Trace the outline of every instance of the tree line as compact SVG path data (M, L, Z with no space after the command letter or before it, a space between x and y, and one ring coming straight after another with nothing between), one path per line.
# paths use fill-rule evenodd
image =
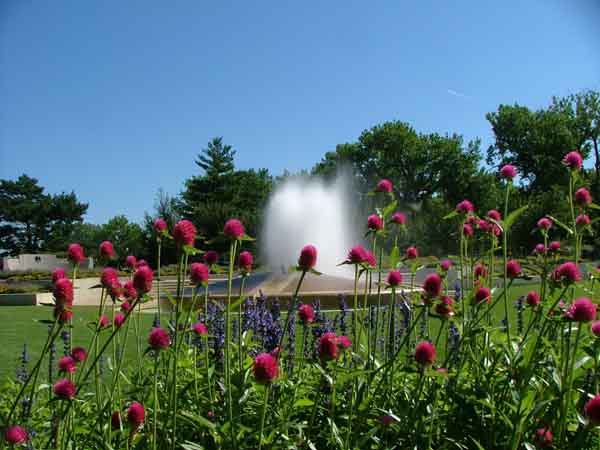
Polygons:
M23 175L16 180L0 180L0 252L11 255L26 252L61 252L71 240L81 242L92 256L102 240L112 239L122 259L128 254L137 254L151 261L155 252L152 225L156 217L163 217L171 227L180 218L192 219L202 236L213 237L221 231L222 224L230 217L237 217L245 223L249 234L256 236L260 234L262 213L270 193L277 184L292 176L333 178L341 169L350 173L363 216L372 210L371 198L367 194L380 178L393 180L399 209L408 214L410 223L403 243L420 246L422 254L442 255L453 253L450 224L439 220L463 198L469 198L482 214L502 203L501 186L496 173L498 166L511 162L520 173L514 198L516 205L530 204L513 232L511 252L520 255L529 254L535 243L533 230L538 219L546 214L565 219L569 211L562 210L567 174L559 161L568 150L578 149L591 166L582 173L593 195L600 198L600 92L585 91L565 97L554 97L546 107L535 110L519 104L501 106L486 115L495 139L487 149L482 149L480 140L465 141L460 134L421 133L405 121L386 122L363 131L355 142L344 143L325 153L310 171L274 176L266 168L242 170L235 167L236 151L220 137L211 139L195 160L198 172L186 179L181 194L170 196L159 189L153 209L140 224L131 222L124 216L117 216L100 225L85 223L83 219L88 205L79 201L74 192L55 195L46 194L36 179ZM174 261L175 249L166 247L162 258L168 263ZM592 253L597 244L591 236L585 241Z

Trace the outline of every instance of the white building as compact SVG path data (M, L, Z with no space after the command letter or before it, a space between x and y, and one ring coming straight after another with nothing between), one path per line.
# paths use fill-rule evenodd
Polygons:
M34 271L51 271L58 267L66 269L71 268L71 264L67 259L61 258L57 258L56 255L48 254L21 254L16 257L2 257L2 263L1 270L11 272ZM80 265L80 269L94 269L94 263L93 258L86 258Z

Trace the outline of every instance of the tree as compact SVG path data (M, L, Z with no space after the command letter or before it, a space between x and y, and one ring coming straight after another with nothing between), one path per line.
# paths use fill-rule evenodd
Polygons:
M0 250L4 254L17 254L25 252L51 251L58 248L64 248L71 233L77 223L81 223L88 207L86 203L80 203L74 193L67 194L49 195L44 193L44 188L38 185L38 180L23 174L16 181L6 180L0 180Z
M149 261L153 267L157 267L157 247L156 232L154 229L154 223L156 219L161 218L167 222L168 229L171 230L176 223L180 218L180 214L181 206L177 198L172 197L161 189L158 190L154 204L154 210L151 214L146 212L144 216L143 231L144 250L138 255ZM161 247L161 265L173 264L177 262L177 253L175 245L173 241L168 239L163 239Z

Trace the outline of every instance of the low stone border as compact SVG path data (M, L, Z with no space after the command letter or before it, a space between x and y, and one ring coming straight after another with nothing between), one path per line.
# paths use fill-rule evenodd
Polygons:
M43 303L53 302L53 298L52 293L15 293L13 294L0 294L0 307L5 306L35 306Z

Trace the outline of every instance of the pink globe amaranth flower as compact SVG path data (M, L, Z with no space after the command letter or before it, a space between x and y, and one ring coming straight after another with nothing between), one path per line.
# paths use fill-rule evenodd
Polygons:
M395 212L391 217L391 222L392 222L399 225L405 225L406 223L406 215L401 212Z
M376 267L377 266L377 262L375 256L372 252L368 251L366 251L365 258L365 263L368 265L372 267Z
M546 217L542 217L544 218L539 219L537 223L537 227L542 230L547 230L551 228L553 224L553 221L550 219Z
M502 217L500 212L496 210L493 209L487 212L487 217L496 221L500 221Z
M355 264L360 264L364 262L365 262L366 255L367 251L361 246L354 246L356 247L352 247L348 254L346 262L348 263Z
M139 259L141 260L138 260L135 266L136 269L145 266L149 266L147 261L143 259Z
M193 284L197 286L202 285L207 285L209 278L209 270L208 266L202 263L192 263L190 266L190 279Z
M26 443L28 439L28 434L25 428L20 426L16 425L7 428L4 433L4 437L7 442L12 445L17 445Z
M61 307L68 306L72 306L74 295L73 285L71 281L67 278L61 278L54 283L53 294L56 301L57 306Z
M118 328L119 328L125 323L126 317L123 313L117 313L114 317L113 322L115 327Z
M441 292L442 286L442 279L438 273L432 273L427 275L424 281L423 285L423 289L429 297L434 297L438 296Z
M137 262L137 258L133 255L128 255L125 260L125 264L128 268L133 269L136 267Z
M144 407L141 403L137 402L132 402L127 411L127 421L133 430L137 429L144 422L145 418L145 411Z
M244 236L245 232L244 226L240 220L236 219L229 219L224 226L223 232L226 236L232 240L237 240Z
M241 270L246 272L247 273L248 273L252 271L253 261L253 256L250 252L246 251L244 251L239 254L238 261L238 265Z
M174 239L177 245L182 246L194 246L197 232L196 228L192 222L184 219L179 221L174 227L172 233Z
M74 358L70 356L65 356L61 358L60 358L58 362L58 365L60 372L70 373L74 373L76 370L76 362Z
M351 347L351 342L349 338L346 336L344 335L337 337L338 341L338 346L343 350L345 350Z
M474 299L476 304L486 303L490 303L491 299L491 292L489 288L485 287L479 287L475 292Z
M581 214L576 217L576 225L580 226L584 226L589 225L591 221L589 216L586 214Z
M116 282L118 282L118 273L113 267L107 267L103 269L101 276L100 282L103 287L109 289Z
M126 299L133 300L137 298L137 291L132 280L129 280L124 284L123 289L123 295ZM129 302L126 301L122 303L121 308L123 309L125 305L125 304L129 305ZM126 309L125 312L127 311Z
M54 317L59 319L59 322L64 324L65 323L71 320L73 316L72 310L56 308L54 310Z
M412 246L406 249L406 258L409 259L416 259L418 256L418 251L416 247Z
M505 164L500 170L500 176L505 179L510 180L511 180L517 176L517 172L516 167L510 164Z
M157 218L154 222L153 226L154 226L155 231L159 233L166 232L168 227L167 222L162 218Z
M75 397L76 391L75 385L68 379L60 379L54 384L53 389L54 394L60 399L67 400L71 400Z
M111 415L111 426L112 430L120 430L122 427L121 415L119 411L114 411Z
M108 289L109 294L113 299L118 298L123 294L123 288L121 284L118 280L114 280L113 282Z
M465 199L457 204L456 207L456 211L462 214L469 214L473 212L474 211L474 207L472 203L468 200Z
M393 189L393 185L391 181L387 179L383 179L378 182L376 189L377 192L387 193L391 193Z
M306 271L314 268L316 264L317 260L317 250L315 246L309 244L304 246L301 250L300 255L298 261L298 266L301 270Z
M147 266L141 266L135 271L133 278L133 282L134 286L139 293L147 293L151 291L152 287L153 275L153 271Z
M553 436L552 432L548 429L540 428L535 431L534 438L535 445L539 448L548 448L552 446Z
M590 193L587 189L583 188L581 188L576 191L574 196L575 198L575 203L580 206L584 207L592 203L592 197Z
M110 241L104 241L100 244L99 249L99 254L101 258L109 259L113 259L115 256L115 251L113 245Z
M600 321L597 321L592 324L591 329L592 334L597 337L600 337Z
M530 306L535 307L539 305L540 303L540 296L538 292L536 291L530 291L526 296L526 303Z
M72 358L77 362L82 362L86 360L87 358L87 354L86 350L82 347L76 347L72 349L71 354Z
M380 417L379 418L380 423L384 426L389 426L395 422L395 419L390 415L384 415Z
M219 258L219 254L215 251L213 250L209 250L204 254L203 258L206 264L207 264L211 266L217 263Z
M541 242L534 247L534 253L538 254L542 254L546 253L546 247Z
M78 264L82 262L85 258L84 250L83 249L80 244L74 243L73 243L68 246L68 259L74 264Z
M275 357L268 353L261 353L255 357L253 365L253 371L255 379L258 383L263 384L267 384L272 382L278 375L279 371L278 362Z
M319 346L318 350L320 359L324 361L337 359L338 355L338 339L335 333L331 332L327 332L322 335L319 340Z
M584 407L584 411L590 423L595 426L600 424L600 395L597 395L591 399L586 403Z
M570 319L577 322L589 322L596 319L597 306L589 299L584 297L576 300L573 302L566 313L566 316Z
M163 329L159 327L155 327L157 328L153 328L149 335L148 342L151 348L155 350L163 350L169 347L171 343L170 337L168 333Z
M402 275L400 271L398 270L391 270L388 275L387 280L388 285L394 287L399 286L402 282Z
M101 328L105 328L109 326L110 322L109 318L105 315L101 315L99 318L98 323L98 327Z
M53 270L52 275L52 283L55 283L60 279L66 278L66 274L64 269L62 268L57 268Z
M479 219L475 216L473 215L468 215L466 219L466 223L470 224L472 226L477 225Z
M468 237L472 237L474 235L474 231L471 225L467 223L464 223L462 227L463 236L464 235Z
M315 317L314 311L311 305L307 304L301 304L298 308L298 315L300 320L305 326L313 322Z
M492 229L492 225L491 223L487 221L482 219L477 222L477 225L481 231L486 232L490 232Z
M198 322L193 325L193 329L196 334L200 336L205 336L208 334L208 330L205 324L204 323Z
M553 252L557 252L561 247L561 245L559 241L552 241L549 245L549 250Z
M453 307L454 302L449 296L444 296L440 298L440 302L436 305L435 310L440 316L446 319L454 314Z
M418 364L423 366L427 365L431 365L435 361L436 355L436 351L435 346L431 343L427 341L424 341L419 343L416 347L415 352L415 359Z
M512 279L516 278L521 274L522 270L520 265L518 261L514 260L509 260L506 264L507 277Z
M440 262L440 268L445 272L449 270L452 265L452 262L449 260L444 260Z
M577 151L571 151L565 155L564 160L563 158L563 163L567 166L572 170L581 170L583 163L583 158L581 154Z
M370 230L377 231L381 230L383 227L383 221L380 216L376 214L371 214L373 215L368 216L367 225Z
M576 264L572 262L565 262L557 267L553 273L553 277L554 281L559 282L570 284L575 283L581 280L581 275L579 270Z

